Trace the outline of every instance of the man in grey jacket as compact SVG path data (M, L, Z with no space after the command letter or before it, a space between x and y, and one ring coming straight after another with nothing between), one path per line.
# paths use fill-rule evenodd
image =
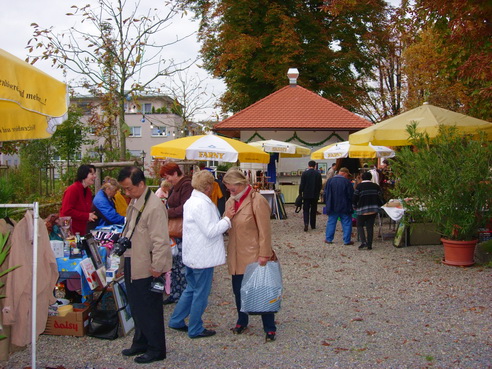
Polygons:
M139 167L124 167L119 173L118 181L128 196L132 199L127 209L127 216L126 225L121 236L129 239L131 243L131 248L127 248L124 254L124 275L128 298L135 325L135 331L131 347L122 351L123 356L131 356L140 355L135 358L136 363L147 363L166 359L166 350L163 313L162 294L150 291L153 280L171 269L172 257L169 243L167 210L161 200L152 194L151 190L147 187L144 174Z

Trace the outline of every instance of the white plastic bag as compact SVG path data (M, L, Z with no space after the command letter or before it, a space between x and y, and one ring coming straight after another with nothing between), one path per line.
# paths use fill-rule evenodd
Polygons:
M279 312L282 294L282 278L280 265L278 261L270 261L264 266L260 266L257 262L249 264L246 268L241 287L241 311L250 314L272 313Z
M173 257L178 256L179 252L177 245L177 244L174 238L170 238L170 244L172 255Z

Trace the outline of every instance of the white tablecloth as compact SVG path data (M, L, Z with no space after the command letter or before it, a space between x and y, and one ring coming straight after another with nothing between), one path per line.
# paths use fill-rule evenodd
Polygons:
M388 215L391 219L397 222L402 218L405 211L405 210L401 208L393 207L382 206L382 208Z

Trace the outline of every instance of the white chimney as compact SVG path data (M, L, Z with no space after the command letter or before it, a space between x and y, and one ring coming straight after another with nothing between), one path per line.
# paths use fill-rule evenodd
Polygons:
M289 84L292 85L296 85L297 83L297 79L299 75L299 72L297 68L289 68L287 75L289 79Z

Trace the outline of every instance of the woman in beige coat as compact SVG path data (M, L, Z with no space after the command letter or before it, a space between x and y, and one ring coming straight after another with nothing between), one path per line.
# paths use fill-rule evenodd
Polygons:
M235 207L236 213L232 221L232 226L229 232L229 241L227 249L227 260L229 272L232 276L232 286L238 314L236 326L231 330L235 334L242 334L247 330L249 315L240 311L241 305L240 288L247 265L256 262L263 266L270 260L273 255L271 244L271 228L270 219L271 209L266 199L252 189L243 173L237 169L231 168L223 178L223 182L229 191L231 195L226 205ZM275 318L273 313L261 314L264 329L266 336L266 341L274 341L276 336Z

